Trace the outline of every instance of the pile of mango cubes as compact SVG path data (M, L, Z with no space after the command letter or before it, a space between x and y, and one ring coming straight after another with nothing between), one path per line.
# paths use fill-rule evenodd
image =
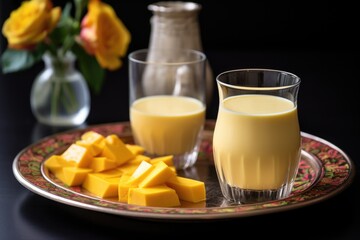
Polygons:
M126 144L116 135L112 134L106 136L90 130L82 134L80 139L73 143L61 154L57 155L53 155L46 160L44 164L47 169L66 185L71 186L80 186L89 192L101 198L117 198L120 202L145 206L164 207L174 207L181 206L181 202L184 201L195 203L201 202L206 200L206 196L205 183L197 180L178 176L173 163L173 156L169 155L155 158L151 158L143 154L144 150L140 145Z

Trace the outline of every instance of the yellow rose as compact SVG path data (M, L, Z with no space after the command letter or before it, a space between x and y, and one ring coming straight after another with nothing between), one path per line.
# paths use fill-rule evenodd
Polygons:
M114 70L118 68L122 65L121 58L126 54L128 46L131 40L131 36L128 30L122 22L117 16L112 7L98 0L89 0L87 15L82 19L80 38L84 47L88 53L94 55L99 63L102 67L110 70Z
M59 20L61 15L61 8L57 7L53 8L51 0L32 0L30 1L24 1L19 8L11 12L10 16L5 22L3 26L2 31L4 35L8 40L9 48L20 49L24 49L29 48L44 40L48 35L55 27Z

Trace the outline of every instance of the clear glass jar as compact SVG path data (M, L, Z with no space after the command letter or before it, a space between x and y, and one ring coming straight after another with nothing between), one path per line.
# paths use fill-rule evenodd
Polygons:
M189 49L203 51L198 18L199 13L202 7L200 4L192 2L172 1L160 1L148 5L148 8L153 14L150 20L151 26L151 31L149 43L149 59L154 61L167 59L170 61L174 61L179 58L178 50ZM206 95L207 101L209 104L212 98L214 81L213 73L208 60L206 61ZM156 92L161 85L162 84L153 83L152 87ZM151 86L147 89L151 92Z
M56 57L47 53L43 55L43 59L45 66L44 70L37 75L32 86L30 98L31 106L32 111L37 120L41 123L52 126L67 127L82 125L86 120L90 111L90 92L86 81L83 76L75 67L76 56L72 52L68 52L62 57L58 56Z

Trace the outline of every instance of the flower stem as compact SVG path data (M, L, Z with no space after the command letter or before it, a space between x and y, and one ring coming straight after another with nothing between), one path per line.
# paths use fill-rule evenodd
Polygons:
M67 72L71 66L72 63L62 59L63 56L55 57L53 55L51 62L53 68L54 86L53 92L51 98L51 114L52 118L54 118L59 115L60 115L63 110L68 114L75 112L78 107L78 104L74 89L72 87L71 83L67 81Z
M56 117L57 114L59 110L58 109L58 104L61 92L61 82L56 80L54 84L54 91L51 97L51 114L52 118Z
M70 84L66 82L65 81L62 85L62 93L63 99L62 97L63 103L63 105L68 113L72 112L76 110L78 106L78 104L77 100L75 96L74 90L72 89Z

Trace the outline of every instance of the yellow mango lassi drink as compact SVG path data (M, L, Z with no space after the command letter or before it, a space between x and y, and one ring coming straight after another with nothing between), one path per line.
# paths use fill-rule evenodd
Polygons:
M230 191L238 191L237 195L246 194L246 192L267 190L274 191L290 191L297 172L301 151L301 138L298 120L297 109L293 102L282 97L258 94L232 96L224 99L219 106L218 115L214 132L213 141L214 158L221 187L225 195ZM268 191L263 194L271 194Z
M203 128L205 120L205 105L200 101L194 98L178 96L169 96L162 95L145 97L135 100L130 107L130 119L133 135L136 143L144 147L147 153L154 156L174 155L175 165L178 157L193 157L195 162L197 155L197 150L199 142L199 135ZM176 166L179 168L184 168L184 166Z

